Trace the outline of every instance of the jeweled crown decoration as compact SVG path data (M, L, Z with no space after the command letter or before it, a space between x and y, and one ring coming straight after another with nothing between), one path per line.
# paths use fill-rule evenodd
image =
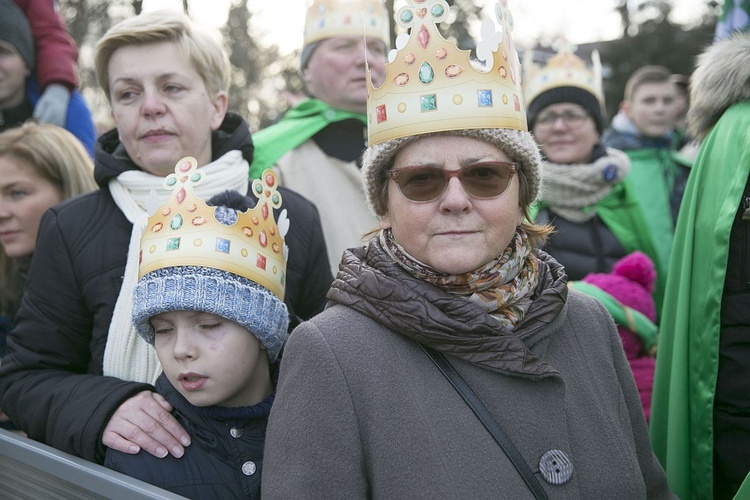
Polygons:
M559 50L547 62L544 66L534 63L531 50L527 51L528 56L524 58L524 92L527 105L542 93L554 88L570 86L580 88L595 96L602 106L604 106L604 96L602 80L601 62L598 51L592 52L592 65L590 69L584 61L574 53L574 47L561 41Z
M178 161L174 173L166 177L163 184L165 189L172 190L171 197L148 218L148 224L142 237L139 267L139 278L152 271L163 268L178 266L204 266L230 272L262 285L283 300L285 287L288 250L284 238L289 228L289 221L285 209L281 212L278 223L274 220L273 210L281 205L282 199L277 190L277 177L271 169L266 170L260 178L253 181L252 190L258 200L255 207L244 212L227 211L226 207L214 207L208 205L194 194L193 187L204 179L205 174L197 169L197 161L190 156ZM224 210L224 223L218 221L215 215L217 210Z
M313 0L308 8L305 25L304 38L304 45L327 38L342 36L351 36L362 37L364 32L366 36L381 40L388 46L390 45L388 12L381 0Z
M470 128L505 128L528 131L521 84L521 70L518 55L512 39L513 19L506 0L499 0L495 6L494 17L499 23L499 32L493 19L485 19L481 29L482 39L477 47L477 59L485 63L480 67L472 63L469 50L460 50L455 44L444 39L436 26L448 16L449 8L446 0L408 0L408 5L401 8L396 14L397 23L410 31L396 38L396 49L390 52L384 84L374 89L368 70L368 132L370 145L405 136Z

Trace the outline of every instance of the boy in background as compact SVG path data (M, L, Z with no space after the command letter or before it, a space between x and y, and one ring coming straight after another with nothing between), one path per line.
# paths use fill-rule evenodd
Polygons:
M628 79L618 114L613 118L611 127L603 132L602 141L603 146L623 150L631 160L630 180L656 243L660 262L668 262L677 214L690 170L691 162L677 153L678 136L675 132L676 108L675 104L676 90L671 78L671 73L666 67L650 65L639 68Z

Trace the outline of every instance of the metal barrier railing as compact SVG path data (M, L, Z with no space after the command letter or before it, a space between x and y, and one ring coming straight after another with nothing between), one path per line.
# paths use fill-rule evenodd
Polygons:
M14 433L0 429L0 499L109 499L117 500L146 499L184 499L184 497L79 458Z

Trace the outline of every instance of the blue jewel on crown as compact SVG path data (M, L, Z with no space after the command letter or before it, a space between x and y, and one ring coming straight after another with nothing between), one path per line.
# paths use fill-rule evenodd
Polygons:
M215 251L223 253L228 254L230 250L230 242L228 239L222 238L218 238L217 236L216 240Z
M478 107L493 107L493 102L492 91L487 89L481 89L477 91Z

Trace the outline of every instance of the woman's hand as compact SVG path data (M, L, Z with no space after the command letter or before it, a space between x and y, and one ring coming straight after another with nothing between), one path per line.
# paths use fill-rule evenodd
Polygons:
M190 445L190 438L187 433L170 412L174 409L161 395L150 391L144 391L127 400L115 411L104 430L102 441L105 446L127 454L136 454L142 449L159 458L164 458L169 453L178 458L184 454L184 446Z

